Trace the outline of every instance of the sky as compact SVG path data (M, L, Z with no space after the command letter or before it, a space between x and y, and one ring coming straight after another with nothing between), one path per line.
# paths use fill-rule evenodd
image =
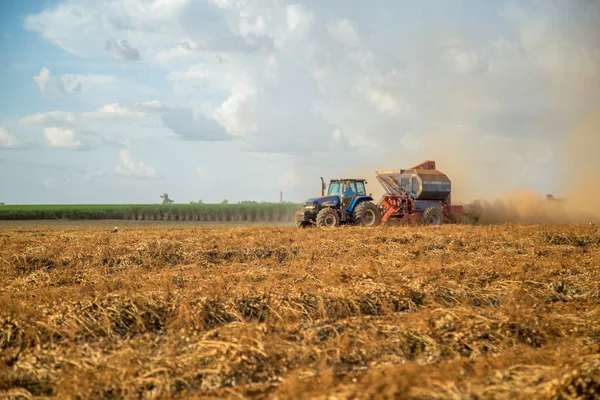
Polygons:
M561 195L565 188L562 171L572 168L578 157L564 152L572 130L600 108L600 2L592 0L488 0L408 1L160 0L2 0L0 6L0 201L7 204L158 203L164 191L177 203L256 200L279 201L280 190L285 201L301 202L320 193L320 178L365 177L372 192L380 194L374 170L407 168L429 158L453 180L454 198L465 201L521 189Z

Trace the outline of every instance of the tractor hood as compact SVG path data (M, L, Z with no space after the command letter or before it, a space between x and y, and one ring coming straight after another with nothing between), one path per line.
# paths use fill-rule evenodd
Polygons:
M335 207L339 205L340 200L338 196L332 195L330 196L320 196L313 198L307 200L307 202L316 202L320 204L322 206L330 206Z

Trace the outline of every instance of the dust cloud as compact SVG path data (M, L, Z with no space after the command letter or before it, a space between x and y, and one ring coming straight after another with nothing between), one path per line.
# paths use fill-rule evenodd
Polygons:
M465 205L465 212L480 223L503 223L507 222L536 223L573 223L600 222L600 109L591 113L582 123L578 124L571 129L561 146L562 154L562 168L554 175L554 186L559 189L557 199L549 200L540 194L530 191L516 191L494 200L479 199Z
M535 144L521 138L504 139L480 137L462 132L441 132L420 137L421 144L436 143L436 146L421 146L417 149L401 149L382 156L371 163L372 169L360 168L351 172L369 178L369 189L376 201L385 193L375 178L375 170L408 168L427 159L436 161L437 169L448 175L453 183L453 204L463 204L466 216L463 221L484 224L517 223L532 223L551 224L600 222L600 110L596 110L570 129L562 139L555 139L560 166L555 169L549 169L550 162L524 169L525 163L516 162L513 149L517 147L521 149L534 148ZM546 193L539 193L531 189L539 179L546 179L550 186L557 189L553 199L546 199Z

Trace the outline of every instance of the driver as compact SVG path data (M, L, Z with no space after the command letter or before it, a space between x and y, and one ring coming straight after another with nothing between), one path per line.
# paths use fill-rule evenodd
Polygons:
M350 183L346 183L346 187L344 193L344 197L348 198L350 197L354 197L355 194L352 188L351 187Z

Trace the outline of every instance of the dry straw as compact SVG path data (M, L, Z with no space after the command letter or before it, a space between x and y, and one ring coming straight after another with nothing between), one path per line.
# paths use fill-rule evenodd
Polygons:
M594 399L600 389L600 233L595 226L444 226L440 228L343 228L335 230L280 228L125 227L114 233L102 227L7 229L0 231L0 397L27 399L39 397L70 398L374 398L523 398Z

